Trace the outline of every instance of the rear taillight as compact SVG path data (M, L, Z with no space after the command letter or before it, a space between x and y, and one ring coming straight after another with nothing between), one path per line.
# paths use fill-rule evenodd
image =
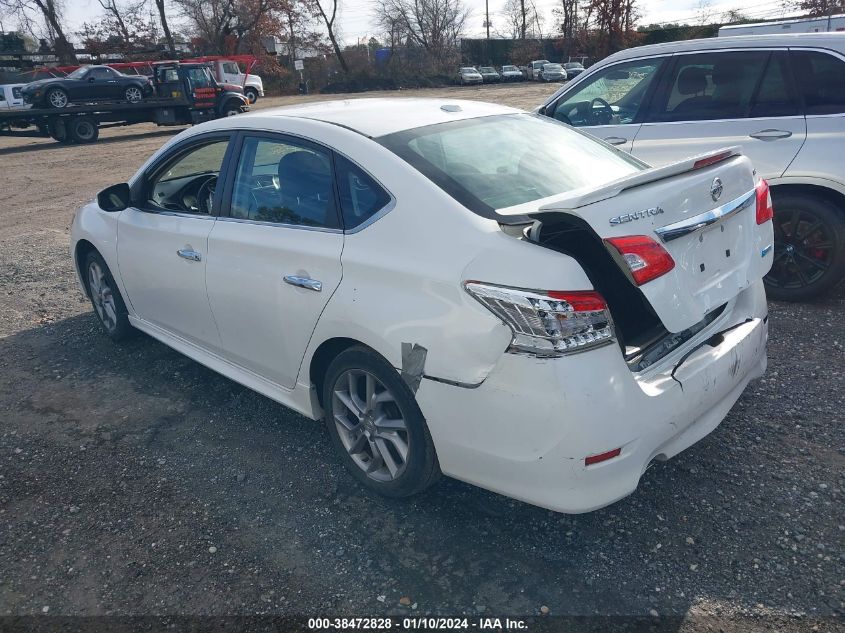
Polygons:
M640 286L669 272L674 268L675 263L670 254L658 243L650 237L643 235L608 238L607 242L616 249L626 264L635 283Z
M769 186L766 180L761 179L756 187L756 221L758 225L765 223L773 218L773 205Z
M516 350L546 356L556 356L590 348L613 340L614 335L611 317L606 303L601 295L594 291L531 291L499 286L468 280L464 285L468 292L510 327L513 333L512 348Z

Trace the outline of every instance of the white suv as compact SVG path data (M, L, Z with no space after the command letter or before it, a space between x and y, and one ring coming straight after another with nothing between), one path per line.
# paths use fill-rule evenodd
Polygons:
M845 34L760 35L675 42L629 49L610 56L555 93L541 108L540 113L581 128L655 166L720 147L739 145L771 187L775 210L775 260L765 283L770 297L789 300L806 300L833 288L845 275L845 53Z

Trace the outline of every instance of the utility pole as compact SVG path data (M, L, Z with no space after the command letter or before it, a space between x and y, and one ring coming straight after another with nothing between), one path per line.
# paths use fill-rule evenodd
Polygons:
M489 5L489 0L485 0L485 4L486 22L485 20L486 28L486 39L489 40L490 38L490 28Z

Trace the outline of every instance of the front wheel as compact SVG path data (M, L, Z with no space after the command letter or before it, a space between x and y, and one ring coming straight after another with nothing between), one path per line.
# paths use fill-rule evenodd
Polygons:
M256 103L259 97L258 89L252 88L246 88L244 93L249 103L252 104Z
M779 195L773 191L774 221L774 251L772 268L764 279L768 297L788 301L804 301L816 298L830 290L845 278L845 211L825 200L811 195L787 193Z
M67 107L69 103L69 98L67 92L61 88L50 88L45 95L45 100L48 105L53 108L60 109Z
M127 309L120 293L107 265L99 253L92 250L85 259L85 267L83 272L87 290L96 316L108 336L115 341L119 341L128 337L133 333L133 329L129 322Z
M356 479L368 489L389 497L404 497L416 494L434 483L440 475L436 454L426 423L413 394L398 372L385 359L366 347L353 347L343 352L329 365L324 382L323 399L327 427L333 443L346 467Z

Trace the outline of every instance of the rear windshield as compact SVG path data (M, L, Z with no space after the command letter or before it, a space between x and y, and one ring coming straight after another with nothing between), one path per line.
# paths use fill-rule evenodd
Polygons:
M643 164L624 153L602 144L588 136L550 118L527 114L509 114L470 119L416 128L381 137L377 141L417 169L467 208L485 217L499 219L497 210L538 200L587 186L596 186L643 169Z

